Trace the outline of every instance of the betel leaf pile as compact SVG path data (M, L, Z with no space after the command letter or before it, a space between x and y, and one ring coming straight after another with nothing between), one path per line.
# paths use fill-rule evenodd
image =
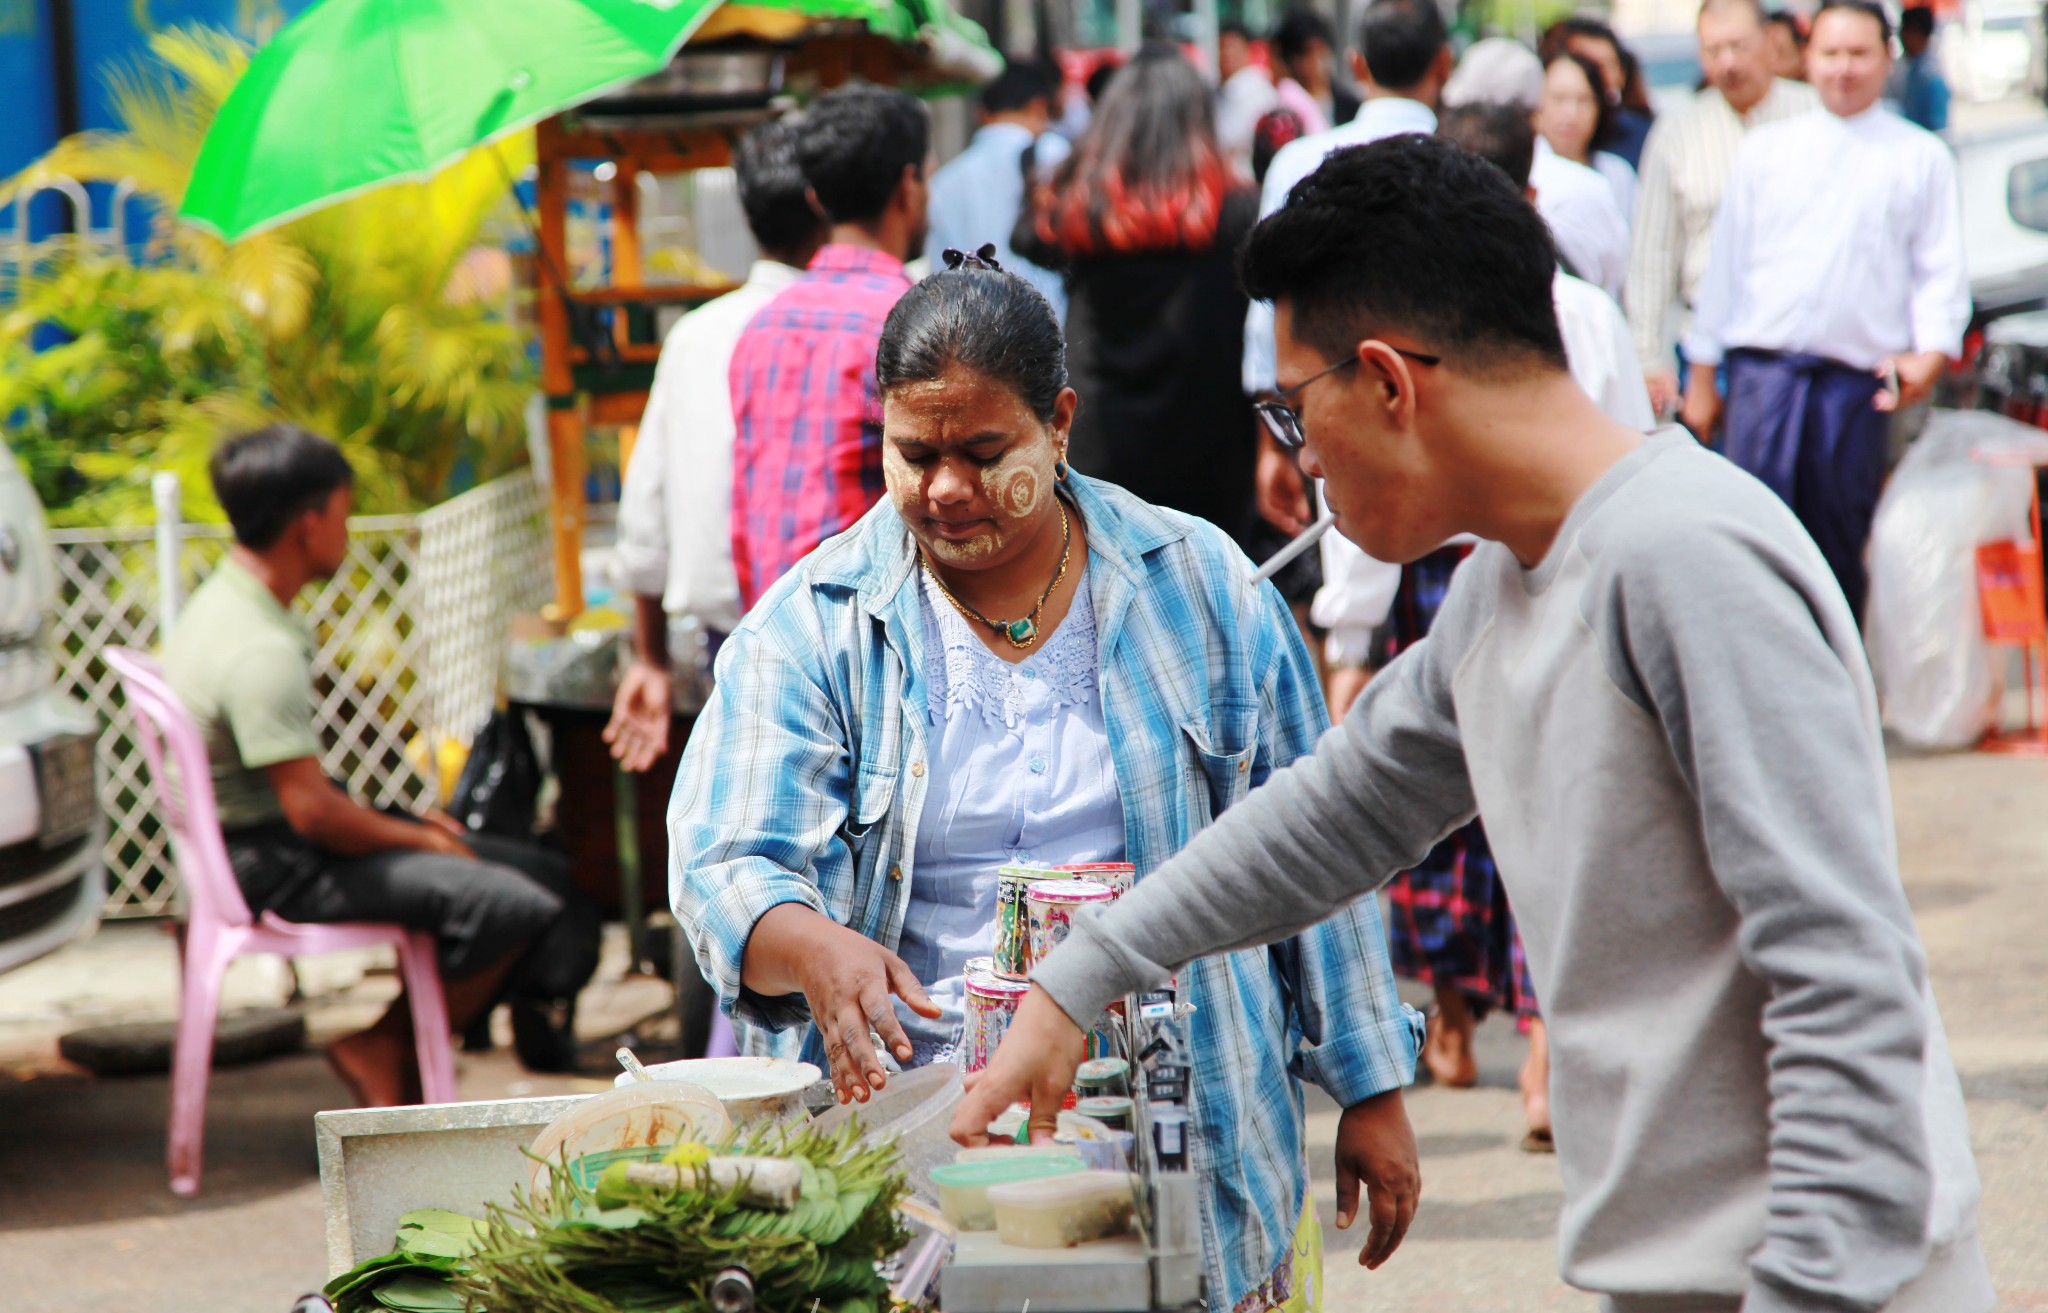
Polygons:
M710 1313L709 1288L720 1271L737 1265L751 1273L761 1313L877 1313L886 1305L887 1287L875 1265L909 1242L895 1209L907 1188L894 1145L861 1145L857 1122L833 1135L804 1126L760 1128L719 1152L793 1160L801 1166L802 1188L795 1208L781 1210L747 1205L742 1187L636 1183L611 1170L593 1186L577 1183L568 1171L552 1171L543 1190L517 1193L511 1206L493 1207L478 1245L464 1257L450 1284L472 1309L501 1313Z
M401 1215L393 1252L369 1259L329 1282L323 1290L339 1313L465 1313L465 1300L449 1283L484 1236L485 1222L442 1209L421 1209Z

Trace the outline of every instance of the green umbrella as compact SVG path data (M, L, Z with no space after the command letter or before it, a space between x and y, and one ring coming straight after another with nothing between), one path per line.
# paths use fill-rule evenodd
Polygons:
M231 241L393 181L425 179L470 151L613 87L661 70L720 0L323 0L287 26L254 58L207 132L180 210L180 216Z

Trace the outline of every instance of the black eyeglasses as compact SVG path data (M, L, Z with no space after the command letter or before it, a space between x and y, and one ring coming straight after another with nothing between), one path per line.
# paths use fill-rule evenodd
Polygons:
M1277 444L1284 450L1297 450L1305 443L1305 432L1299 414L1287 400L1297 395L1312 383L1344 368L1359 363L1359 357L1354 353L1289 388L1282 390L1277 398L1257 401L1253 408ZM1435 366L1441 363L1441 356L1416 352L1383 343L1399 355L1425 366Z

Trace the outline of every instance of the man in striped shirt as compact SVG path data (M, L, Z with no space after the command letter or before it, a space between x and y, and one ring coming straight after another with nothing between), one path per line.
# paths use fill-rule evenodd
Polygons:
M1698 21L1701 62L1709 84L1685 107L1666 113L1653 127L1643 155L1625 301L1653 406L1660 416L1675 409L1681 385L1673 346L1689 326L1708 258L1714 221L1738 148L1751 128L1815 110L1819 102L1811 87L1773 76L1764 9L1758 0L1705 0Z

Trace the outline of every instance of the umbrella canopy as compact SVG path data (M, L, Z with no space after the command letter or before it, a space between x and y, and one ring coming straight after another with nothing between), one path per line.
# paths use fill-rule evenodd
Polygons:
M463 154L616 86L660 70L721 0L324 0L287 26L254 58L208 130L179 214L231 241L386 183L427 178Z

